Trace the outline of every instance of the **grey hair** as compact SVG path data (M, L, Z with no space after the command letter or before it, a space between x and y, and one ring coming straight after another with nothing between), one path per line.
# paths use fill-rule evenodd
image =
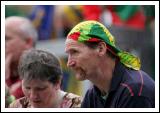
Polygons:
M24 33L24 38L32 38L35 44L38 38L38 34L37 31L30 20L28 18L17 16L11 16L7 18L6 17L6 22L9 21L13 21L14 22L15 21L20 23L20 26L15 26L20 28L18 28L22 33L23 35Z
M20 58L20 61L18 67L18 71L21 78L22 79L27 80L29 81L34 79L47 80L52 83L54 84L58 83L59 79L60 81L62 77L62 70L60 66L60 63L57 57L54 55L46 51L33 49L31 49L24 51L24 52Z

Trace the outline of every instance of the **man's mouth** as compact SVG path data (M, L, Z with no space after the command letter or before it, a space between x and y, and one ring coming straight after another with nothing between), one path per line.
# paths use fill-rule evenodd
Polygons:
M81 73L82 71L82 69L78 69L80 68L76 69L73 69L74 73Z
M38 100L34 100L31 102L36 103L40 103L42 101Z

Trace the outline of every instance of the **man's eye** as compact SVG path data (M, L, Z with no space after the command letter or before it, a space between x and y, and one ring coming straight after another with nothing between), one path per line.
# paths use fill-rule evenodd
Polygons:
M29 90L31 88L29 87L25 87L25 89Z
M75 50L72 50L71 53L74 54L79 52Z

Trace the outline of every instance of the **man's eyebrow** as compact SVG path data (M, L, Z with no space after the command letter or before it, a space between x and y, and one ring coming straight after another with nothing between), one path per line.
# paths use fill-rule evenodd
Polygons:
M79 51L78 47L72 47L68 49L65 50L67 50L66 53L72 52L75 51Z
M70 49L65 49L66 54L67 53L73 50L75 50L75 48L68 48Z

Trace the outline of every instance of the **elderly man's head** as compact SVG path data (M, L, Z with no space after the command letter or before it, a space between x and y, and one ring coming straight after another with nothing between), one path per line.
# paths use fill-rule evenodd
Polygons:
M38 37L36 29L35 29L29 19L22 17L15 16L11 16L11 17L6 18L5 23L5 33L6 47L5 45L6 49L6 56L10 54L12 54L13 58L14 63L15 61L17 62L22 52L25 50L33 47Z

